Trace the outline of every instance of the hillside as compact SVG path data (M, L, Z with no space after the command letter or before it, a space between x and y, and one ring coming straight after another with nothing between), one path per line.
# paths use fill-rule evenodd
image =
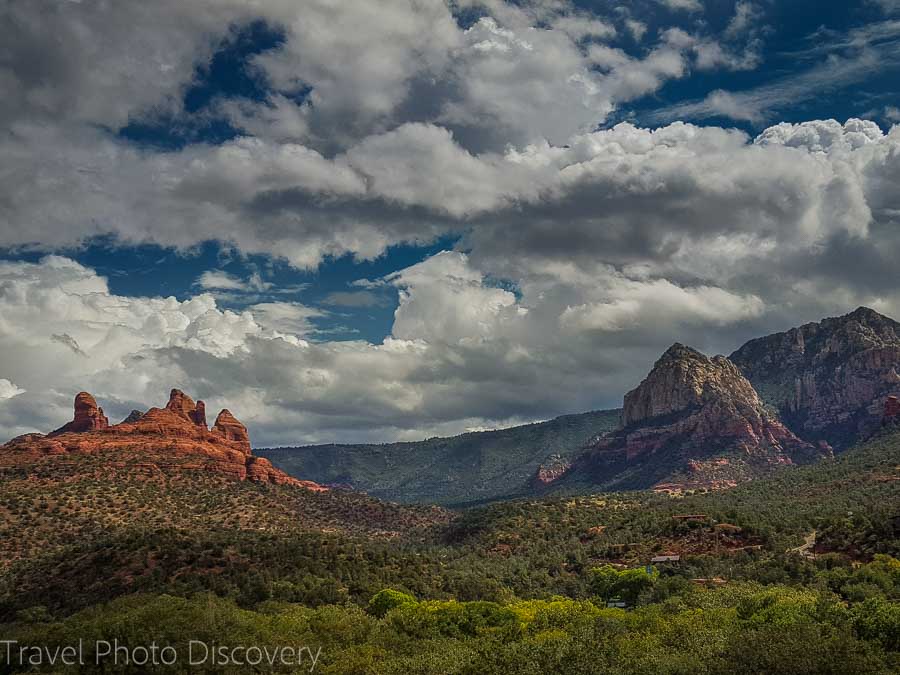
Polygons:
M451 541L487 544L506 542L508 556L522 555L537 548L549 555L553 551L578 551L585 558L638 564L660 550L696 555L713 555L702 564L715 566L721 574L721 553L728 553L714 526L725 522L739 529L730 532L734 542L761 547L742 562L757 565L766 559L775 571L785 550L802 542L802 534L816 529L820 534L821 552L838 551L864 560L878 553L900 555L900 432L890 427L875 437L835 458L804 466L784 466L770 475L727 490L681 494L641 491L558 496L498 503L465 512L451 524ZM693 513L703 518L681 521L674 517ZM734 557L724 558L732 576L735 572Z
M256 551L290 542L297 547L292 565L302 583L294 595L307 600L337 597L335 580L309 574L322 565L297 552L317 550L316 559L324 560L326 548L334 547L342 557L364 541L373 546L386 541L423 539L425 531L449 521L450 513L435 506L403 507L359 494L328 490L312 482L292 478L251 453L248 430L226 409L208 429L203 402L195 402L179 390L172 390L167 406L130 415L128 421L112 426L92 396L83 391L75 397L73 421L48 434L29 434L0 445L0 617L33 601L48 609L76 608L133 591L168 589L185 593L202 587L233 595L250 592L260 573Z
M621 427L595 438L587 451L575 459L568 471L549 483L553 489L604 490L648 489L673 492L695 489L724 489L767 474L779 466L811 462L831 454L828 448L815 446L798 438L763 403L750 383L733 363L723 356L709 357L689 347L676 343L663 354L639 386L625 395Z
M542 466L550 471L577 456L590 438L616 427L619 421L619 410L609 410L562 416L549 421L494 431L469 433L449 438L434 438L417 442L360 445L323 445L287 448L257 449L256 454L269 460L278 468L293 476L299 476L326 485L343 484L383 499L407 503L426 502L441 504L461 504L529 494Z
M771 476L725 491L675 497L650 491L508 501L455 512L433 507L398 506L344 491L318 493L289 486L260 484L194 474L151 480L127 467L97 474L98 458L87 458L58 472L29 474L2 471L0 571L0 621L30 607L43 606L56 616L132 592L168 592L180 595L206 590L238 599L245 607L270 598L316 605L341 601L362 603L381 587L392 585L429 598L496 599L510 593L523 598L560 594L586 598L588 567L609 563L641 566L663 551L686 556L678 575L790 581L797 570L784 551L800 544L812 529L820 533L820 552L832 551L850 560L867 561L877 554L900 555L900 432L889 431L835 459L804 467L786 467ZM679 514L703 514L701 521L678 520Z
M27 644L62 645L73 635L127 642L151 640L184 647L185 636L221 644L244 639L267 646L286 639L322 647L322 663L333 673L490 672L656 673L676 657L686 673L893 672L900 663L896 598L900 583L900 554L900 434L889 429L870 442L819 465L781 468L775 475L726 491L679 497L642 492L506 501L453 514L436 508L394 506L341 491L321 492L185 472L161 482L124 467L97 474L97 466L67 465L69 472L31 477L6 470L0 475L5 533L29 532L28 545L0 571L0 625L5 635ZM793 551L813 529L818 532L813 556ZM633 612L605 608L612 595L635 605ZM678 563L644 567L660 554L682 556ZM469 667L454 672L454 659L463 659Z

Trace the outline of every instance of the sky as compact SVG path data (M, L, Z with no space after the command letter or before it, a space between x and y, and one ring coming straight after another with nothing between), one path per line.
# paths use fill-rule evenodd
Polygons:
M0 439L58 427L70 418L75 392L90 390L113 421L165 401L172 386L234 413L248 425L254 446L417 439L530 422L562 414L616 407L670 344L678 340L708 353L729 353L750 338L867 306L900 319L900 1L640 0L634 2L547 0L341 0L159 0L7 0L0 10Z

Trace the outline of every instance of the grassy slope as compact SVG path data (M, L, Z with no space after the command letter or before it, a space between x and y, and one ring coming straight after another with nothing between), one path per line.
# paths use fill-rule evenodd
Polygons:
M467 511L451 525L453 541L460 543L508 542L512 553L538 548L578 551L597 558L610 555L609 546L632 543L629 556L640 561L659 549L678 544L679 538L693 539L695 532L672 521L673 514L706 513L712 520L741 526L748 537L759 540L773 553L800 543L802 534L816 528L844 528L847 537L873 537L873 541L847 541L856 551L900 553L900 532L895 532L900 501L900 431L881 435L833 459L809 466L784 468L770 477L753 481L729 490L675 498L644 492L604 494L499 503ZM603 534L578 547L589 527L605 526Z
M34 478L6 475L2 479L3 553L9 567L0 567L0 622L29 607L46 606L55 617L132 592L166 592L184 596L203 589L235 598L245 607L268 598L314 605L338 602L363 602L384 586L406 589L419 597L498 600L512 593L519 597L588 596L586 570L606 560L644 565L658 551L674 549L687 556L678 572L689 578L714 575L788 583L798 575L789 570L809 564L784 552L816 527L831 547L859 559L900 552L900 538L894 518L900 497L900 433L877 438L829 463L785 470L777 475L724 492L674 498L644 492L504 502L466 510L453 518L440 508L393 506L365 496L338 492L323 495L282 487L216 481L203 476L158 482L119 472L104 474L58 475L45 471ZM739 534L719 534L712 525L674 522L672 514L699 512L743 528ZM736 552L742 545L761 545L760 549Z
M322 483L347 483L378 498L410 503L423 502L446 504L470 503L525 494L539 466L554 454L573 459L590 437L613 428L618 424L619 410L611 410L564 416L545 422L495 431L469 433L449 438L434 438L418 442L371 445L327 445L255 450L256 454L268 458L279 468L293 475Z

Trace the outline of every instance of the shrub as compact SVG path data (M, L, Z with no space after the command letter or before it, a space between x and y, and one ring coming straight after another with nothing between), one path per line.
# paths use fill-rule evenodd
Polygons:
M384 589L373 596L368 605L367 612L372 615L380 618L385 616L390 610L405 604L416 603L416 599L412 595L391 589Z

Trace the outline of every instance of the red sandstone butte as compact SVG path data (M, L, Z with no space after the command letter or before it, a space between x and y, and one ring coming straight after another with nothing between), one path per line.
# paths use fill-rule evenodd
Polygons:
M246 427L227 410L220 411L212 429L207 428L204 402L195 402L181 390L173 389L165 408L152 408L139 417L133 414L125 422L110 426L93 396L83 391L75 397L74 420L46 436L34 433L17 437L0 447L0 468L29 465L46 457L82 454L109 457L111 467L135 466L145 473L150 469L173 473L200 471L236 479L263 483L293 485L316 491L328 489L313 482L298 480L273 467L267 459L253 456Z
M213 433L219 434L227 440L245 447L248 453L250 450L250 445L249 436L246 427L234 417L228 409L224 409L218 414L213 427Z
M54 435L69 432L77 433L108 428L109 424L108 420L92 395L86 392L81 392L76 395L74 403L74 417L72 421L64 425L53 433Z

